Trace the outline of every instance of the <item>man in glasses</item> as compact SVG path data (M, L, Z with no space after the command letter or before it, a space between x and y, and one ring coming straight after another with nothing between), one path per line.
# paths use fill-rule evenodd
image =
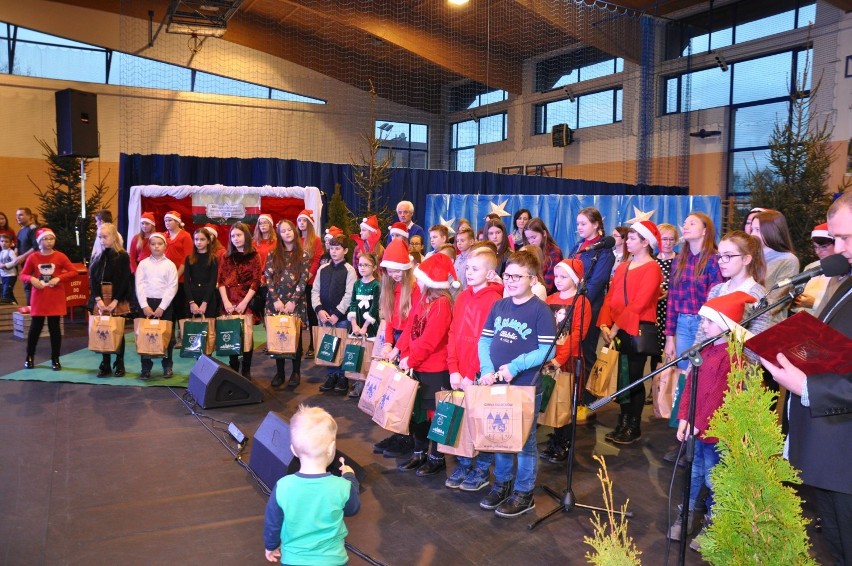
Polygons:
M425 242L425 233L424 228L413 222L414 206L412 202L408 201L401 201L397 204L396 211L400 223L404 223L408 228L409 239L414 236L420 236ZM389 232L387 239L387 244L390 244L392 236Z

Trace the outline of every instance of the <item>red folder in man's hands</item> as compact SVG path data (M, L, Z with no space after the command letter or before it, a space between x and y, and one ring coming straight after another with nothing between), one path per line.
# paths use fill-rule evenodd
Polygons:
M806 312L799 312L746 341L744 346L769 361L777 364L777 353L784 353L791 363L808 375L831 373L852 373L852 340Z

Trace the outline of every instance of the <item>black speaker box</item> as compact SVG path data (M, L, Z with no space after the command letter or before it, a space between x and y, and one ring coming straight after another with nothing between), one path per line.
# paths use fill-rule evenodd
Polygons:
M59 156L89 157L97 157L99 153L99 146L97 114L97 98L96 94L69 89L55 92L56 115L57 149Z
M227 365L206 355L202 355L193 367L189 375L188 390L197 403L204 409L259 403L263 401L263 395L259 388L251 382L247 380Z
M574 131L566 124L558 124L553 126L552 131L552 147L565 147L574 142L573 137Z

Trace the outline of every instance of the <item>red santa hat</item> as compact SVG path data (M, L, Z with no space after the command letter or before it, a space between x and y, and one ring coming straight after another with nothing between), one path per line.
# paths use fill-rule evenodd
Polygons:
M309 209L304 209L297 217L297 221L301 218L305 218L312 224L310 225L315 225L314 215L314 211Z
M829 235L827 222L817 226L812 230L811 237L813 239L817 238L830 239L834 239Z
M654 223L649 220L634 223L629 227L641 235L644 239L648 241L653 251L659 251L661 244L661 235L655 223Z
M753 334L739 324L744 316L746 304L755 303L757 299L748 293L737 291L708 300L700 309L698 314L707 318L716 324L723 330L731 330L738 339L749 339Z
M168 219L170 218L174 220L182 227L184 226L180 213L176 211L172 210L167 212L164 216L164 220Z
M389 228L389 233L392 235L398 235L404 237L407 241L409 237L409 232L408 227L405 223L401 222L394 222Z
M215 225L207 223L202 228L209 236L211 241L218 238L218 231Z
M390 242L384 252L380 266L387 269L407 270L412 267L411 259L409 255L409 249L406 241L397 239Z
M153 213L149 212L145 212L141 215L140 219L140 223L149 223L152 225L156 226L156 223L155 218Z
M756 213L758 213L766 211L767 209L759 207L753 207L749 212L749 214Z
M258 224L261 220L265 220L269 222L270 226L274 227L275 223L271 215L265 213L258 215L258 219L257 222Z
M158 232L153 232L149 237L149 241L154 238L158 238L162 239L162 240L167 247L168 243L168 240L166 236L162 233Z
M360 229L365 229L371 232L376 233L380 233L379 228L377 216L373 215L363 219L360 225Z
M324 240L326 241L330 240L336 236L343 235L343 230L335 226L331 226L325 230Z
M48 236L52 236L55 238L55 234L53 230L47 227L43 227L36 231L36 240L39 244L43 238Z
M584 267L581 260L573 258L569 258L557 263L554 269L559 268L565 271L575 284L576 286L584 274Z
M446 255L442 253L435 253L417 266L414 270L414 275L417 280L423 283L425 287L430 288L444 289L457 288L461 286L454 268L453 261ZM452 277L452 283L449 282Z

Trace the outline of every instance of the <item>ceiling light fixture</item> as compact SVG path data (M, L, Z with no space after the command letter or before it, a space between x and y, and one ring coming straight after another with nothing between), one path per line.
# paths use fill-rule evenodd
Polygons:
M470 1L468 0L448 0L449 4L457 6L461 6L466 4Z

